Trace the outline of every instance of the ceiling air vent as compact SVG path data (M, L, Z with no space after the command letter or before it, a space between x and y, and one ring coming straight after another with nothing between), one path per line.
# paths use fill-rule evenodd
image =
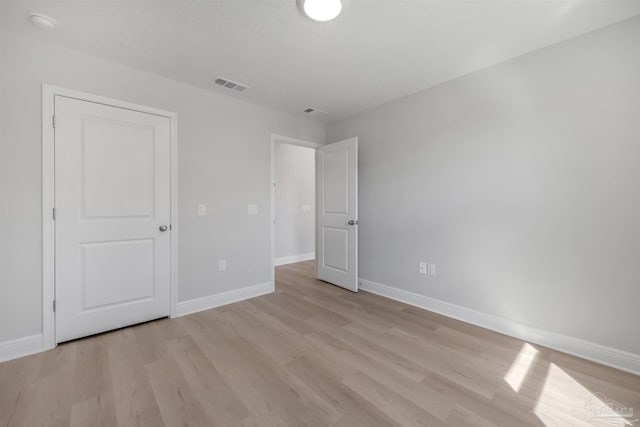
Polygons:
M305 113L309 115L313 115L328 114L328 112L316 108L310 107L309 107L302 111Z
M236 91L241 92L248 88L249 86L230 80L221 77L217 77L214 81L213 83L222 87L232 90Z

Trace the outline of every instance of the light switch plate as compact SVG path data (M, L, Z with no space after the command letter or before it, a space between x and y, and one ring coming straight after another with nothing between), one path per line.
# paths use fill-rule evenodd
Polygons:
M248 206L247 213L250 215L254 215L258 214L258 205L254 204L249 204Z
M435 264L431 264L431 263L427 265L427 274L431 276L435 276L436 274L436 268Z
M302 211L309 212L312 210L312 205L310 204L303 204L302 207Z
M219 260L219 271L222 272L226 271L226 260Z
M422 274L427 274L427 263L423 262L419 262L419 273Z
M207 205L205 204L199 204L198 207L198 215L201 216L205 216L207 213Z

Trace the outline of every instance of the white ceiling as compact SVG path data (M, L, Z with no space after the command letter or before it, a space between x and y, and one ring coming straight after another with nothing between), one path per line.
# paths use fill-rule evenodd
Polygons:
M323 24L310 21L299 14L295 0L79 0L71 1L41 0L0 0L0 29L29 35L215 91L296 114L310 106L330 112L327 117L317 117L325 121L335 120L522 54L640 14L640 0L634 0L346 0L343 15L335 21ZM60 22L55 32L43 32L28 24L27 12L42 12ZM216 75L247 84L252 87L240 94L210 85Z

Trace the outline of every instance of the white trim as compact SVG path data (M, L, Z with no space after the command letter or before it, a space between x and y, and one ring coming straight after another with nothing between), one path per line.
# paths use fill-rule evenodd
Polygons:
M54 112L54 98L55 88L43 84L42 89L42 216L43 250L42 259L43 265L42 280L43 284L42 293L42 350L50 349L55 347L55 314L52 306L55 294L54 284L55 280L55 227L52 215L54 204L55 187L54 182L54 130L51 123Z
M55 104L53 98L57 95L147 113L169 118L171 131L171 273L171 291L170 314L172 318L177 314L177 299L178 279L177 270L178 210L177 153L177 114L175 113L101 96L59 87L43 84L42 89L42 190L43 272L43 294L42 304L43 316L41 350L47 350L55 347L55 317L52 306L55 294L55 229L52 214L55 199L54 172L54 140L55 136L51 121L54 114Z
M170 228L171 237L170 260L170 318L177 317L178 291L178 241L179 237L178 216L178 205L179 203L178 194L178 120L177 113L169 113L171 132L171 189L170 216L171 214Z
M278 135L273 133L271 136L271 141L275 143L282 143L286 144L299 146L316 149L322 145L322 144L317 143L296 138Z
M275 268L276 264L275 253L275 190L274 186L275 182L275 143L282 143L316 149L322 145L322 144L312 142L296 138L288 137L275 134L271 134L270 153L270 193L271 213L270 217L271 239L271 282L275 284Z
M398 301L481 327L569 354L635 374L640 376L640 355L608 347L573 337L537 328L510 320L443 301L360 278L360 289L391 299Z
M279 266L294 263L311 260L315 259L315 252L306 253L290 256L275 258L275 266Z
M0 342L0 362L2 362L24 356L37 353L43 351L43 335L38 334L8 341Z
M176 316L179 317L241 301L271 293L274 291L274 287L273 282L266 282L264 283L242 288L221 293L178 303L177 308Z

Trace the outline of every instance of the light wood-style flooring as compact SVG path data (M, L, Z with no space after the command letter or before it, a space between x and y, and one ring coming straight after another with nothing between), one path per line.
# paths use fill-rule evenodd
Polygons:
M609 399L634 410L637 416L617 425L633 425L640 414L640 377L569 356L367 293L352 293L313 279L313 261L278 267L276 293L177 319L164 319L60 345L54 350L0 364L0 426L247 426L533 426L608 425L592 416Z

